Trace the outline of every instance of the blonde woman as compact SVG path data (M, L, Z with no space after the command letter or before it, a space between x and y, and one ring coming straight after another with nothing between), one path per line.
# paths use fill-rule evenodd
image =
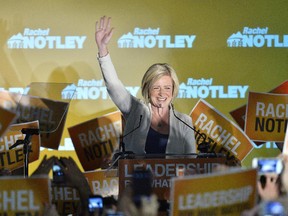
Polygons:
M178 93L179 82L176 73L172 67L165 63L155 64L148 68L143 77L141 88L144 101L140 100L129 93L118 77L112 62L110 54L108 50L108 44L113 34L113 30L110 26L111 19L104 16L99 19L96 23L95 39L98 49L98 60L108 92L112 100L122 113L126 121L125 123L124 136L125 150L132 151L136 154L180 154L195 153L196 149L194 131L188 126L192 127L192 121L191 117L187 115L174 110L172 102L176 97Z

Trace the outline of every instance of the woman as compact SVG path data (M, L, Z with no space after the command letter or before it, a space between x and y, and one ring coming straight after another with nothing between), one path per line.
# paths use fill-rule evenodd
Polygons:
M184 154L196 152L194 132L190 127L192 127L192 119L187 115L178 112L173 109L172 100L177 97L179 84L177 76L173 68L167 64L155 64L150 67L144 75L141 88L144 101L139 100L130 94L122 83L118 78L117 74L110 57L107 46L113 34L113 28L110 27L110 18L103 16L96 24L95 40L98 48L98 59L107 89L110 96L113 101L122 113L126 121L124 132L124 136L125 150L132 151L136 154Z

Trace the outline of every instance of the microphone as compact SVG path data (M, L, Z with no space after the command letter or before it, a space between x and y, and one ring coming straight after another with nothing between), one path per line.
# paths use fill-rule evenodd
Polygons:
M39 135L39 131L40 133L39 129L35 128L24 128L20 131L24 134L35 135Z
M127 136L131 134L141 126L142 118L144 116L140 115L139 122L138 126L133 129L129 132L121 137L120 146L122 148L122 152L125 152L125 142L124 144L123 139Z
M13 145L9 147L9 151L10 150L18 146L19 145L23 144L25 145L29 145L31 141L32 137L32 135L39 135L39 129L35 128L24 128L21 130L22 134L26 134L25 139L23 140L17 140Z
M171 102L171 106L173 114L175 117L177 119L192 130L203 138L203 140L202 142L198 144L197 150L199 150L201 155L202 154L204 153L204 157L209 157L213 156L213 154L215 158L216 154L215 152L210 152L209 153L210 143L205 141L206 139L206 137L201 133L193 127L192 127L189 125L175 114L174 106ZM198 155L198 157L202 157L203 156ZM212 153L212 155L210 154Z
M112 159L113 163L110 165L110 169L111 168L116 165L119 159L123 159L125 158L130 159L135 158L135 153L132 151L126 151L125 146L125 142L124 144L123 139L127 136L131 134L139 128L140 128L142 120L143 115L140 115L139 122L138 126L134 128L126 134L122 136L121 137L120 141L120 145L119 149L120 151L114 154Z

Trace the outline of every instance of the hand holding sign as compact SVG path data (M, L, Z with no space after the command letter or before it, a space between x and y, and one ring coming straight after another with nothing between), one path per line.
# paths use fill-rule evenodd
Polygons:
M79 168L75 162L71 157L67 158L66 157L62 157L58 160L56 157L55 164L59 165L64 174L65 177L64 182L58 183L53 182L62 186L72 187L77 189L79 194L81 205L80 204L81 209L78 210L81 212L80 215L88 215L89 210L88 209L88 199L91 194L91 190L87 180L86 179L84 175Z

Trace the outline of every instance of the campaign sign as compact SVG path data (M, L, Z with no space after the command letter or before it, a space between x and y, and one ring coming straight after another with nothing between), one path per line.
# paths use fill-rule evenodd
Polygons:
M50 181L48 176L40 176L28 178L8 176L6 177L0 177L0 193L1 201L0 209L1 215L43 215L43 212L45 204L51 204L50 191Z
M80 199L78 191L75 188L53 184L51 188L52 199L52 203L56 206L57 211L59 214L60 215L65 215L77 213L80 203Z
M252 140L265 142L270 141L279 142L283 142L284 140L288 118L288 94L261 93L255 92L249 92L248 99L246 114L245 127L245 132Z
M5 109L4 110L1 106L0 109L0 139L2 136L6 131L8 127L13 121L15 119L16 115L15 113Z
M284 142L282 152L283 154L288 155L288 124L287 122L286 129L286 130Z
M193 216L208 215L221 216L225 215L234 216L239 216L245 210L250 209L255 206L257 194L256 186L257 178L257 169L238 169L231 171L198 175L187 176L175 178L172 179L171 194L171 215L176 216Z
M246 105L244 105L230 112L230 114L233 118L244 131L245 123L245 121ZM269 93L286 94L288 94L288 80L285 81L275 88L273 90L269 91Z
M118 196L119 190L119 185L118 170L114 169L108 170L99 170L83 172L88 182L90 187L93 194L98 195L102 195L102 197L113 196Z
M195 134L197 145L205 138L206 142L210 143L209 152L222 153L226 154L228 164L229 163L239 163L236 161L242 161L250 152L253 148L253 145L251 141L241 128L232 121L226 117L212 106L205 101L200 99L192 110L190 116L192 117L195 129L201 134Z
M121 112L117 111L88 121L74 126L69 128L68 129L71 138L78 157L81 163L84 170L88 171L97 169L101 167L104 160L112 157L112 153L119 147L119 140L121 136L122 132L122 125Z
M12 124L8 129L4 136L0 137L0 154L1 158L0 163L0 169L4 168L9 170L13 170L24 166L24 157L23 148L24 142L26 135L21 132L22 129L28 128L39 129L39 121L34 121L30 122L18 124ZM31 152L29 152L29 162L32 162L38 160L40 152L40 135L32 135L32 137L29 145L31 149ZM14 148L8 149L17 142L21 143Z

